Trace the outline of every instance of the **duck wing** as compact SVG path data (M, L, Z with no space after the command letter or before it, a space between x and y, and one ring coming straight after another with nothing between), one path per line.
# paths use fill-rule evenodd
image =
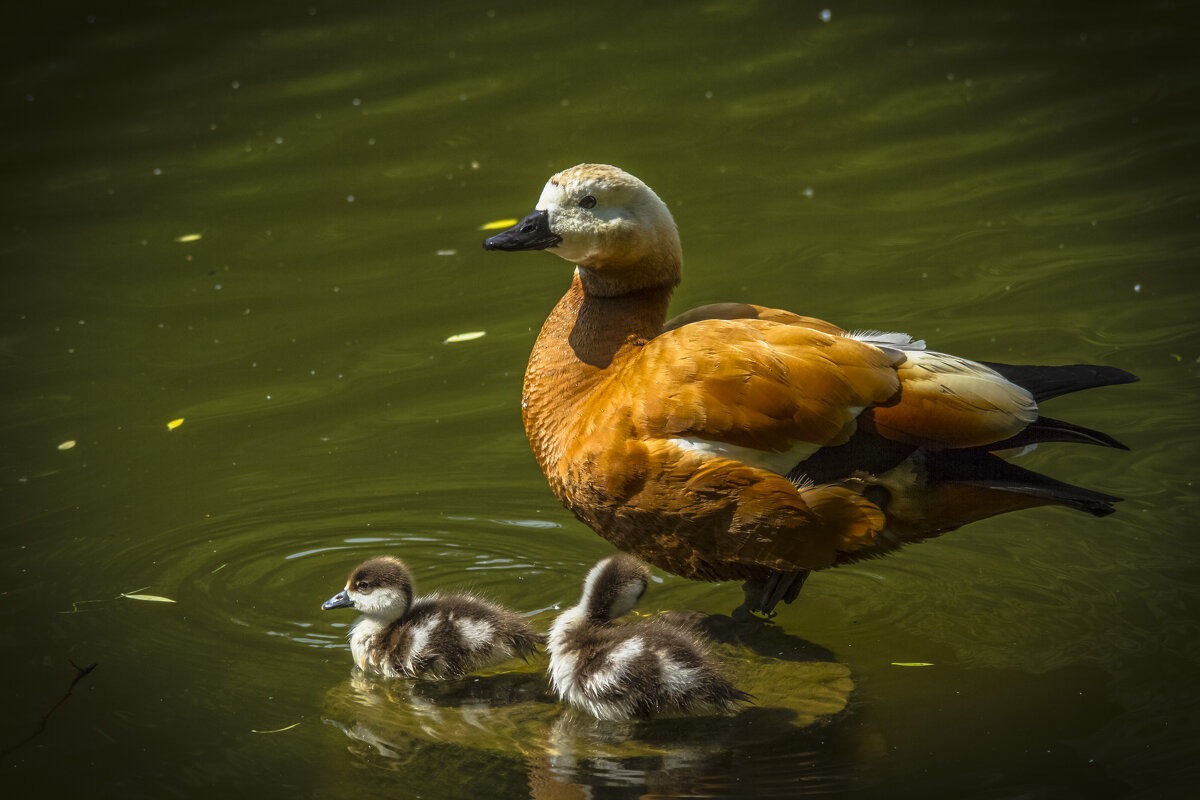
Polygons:
M819 320L747 304L720 304L689 312L661 334L630 351L589 399L566 437L555 484L568 507L617 546L678 575L699 579L764 579L775 573L796 573L881 554L905 542L937 534L990 515L1062 500L1060 487L1035 482L992 463L989 449L1076 434L1056 425L1038 427L1036 396L991 366L928 350L904 334L848 333ZM937 458L936 454L960 450L979 454L970 460ZM1108 497L1078 498L1068 505L1108 501Z
M591 398L566 440L560 485L568 507L620 547L678 574L710 579L754 576L766 569L791 571L832 565L839 551L867 546L884 524L883 511L856 491L836 485L798 487L785 476L792 466L818 449L847 442L863 409L889 401L899 389L894 355L864 342L806 327L743 319L698 321L653 338L618 366Z
M626 397L635 426L643 437L689 439L723 443L766 453L785 453L800 443L813 447L844 443L854 431L854 420L866 408L889 402L900 390L895 354L855 339L805 326L762 320L700 320L653 338L613 376L606 391Z
M662 328L664 332L676 329L697 321L710 320L758 319L809 328L837 335L847 334L844 329L820 319L799 315L792 312L747 303L727 302L704 305L686 311L667 321Z
M1037 400L1095 385L1114 382L1106 375L1084 385L1076 372L1086 365L1072 368L1016 366L978 362L939 352L925 350L925 342L897 332L861 331L852 333L819 319L798 315L788 311L744 303L716 303L695 308L674 317L664 325L664 331L673 331L703 320L762 320L792 327L819 331L867 344L890 356L903 389L871 416L881 437L908 445L947 448L981 446L1014 436L1037 418ZM1047 385L1054 387L1053 392L1044 390Z

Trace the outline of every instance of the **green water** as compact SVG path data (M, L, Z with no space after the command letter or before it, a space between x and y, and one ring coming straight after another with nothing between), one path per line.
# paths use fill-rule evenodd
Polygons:
M1200 551L1194 531L1197 430L1200 83L1196 4L751 3L451 4L205 3L60 4L6 15L0 100L3 428L0 474L4 703L0 787L48 796L495 797L785 796L1071 798L1184 796L1199 779ZM1022 464L1127 499L1107 520L1049 508L993 519L883 560L816 575L760 641L722 646L722 657L759 695L759 706L732 720L596 728L562 713L546 696L538 664L445 687L355 678L344 636L352 617L318 611L357 560L385 551L407 559L422 590L472 587L529 613L544 628L609 546L557 505L528 451L519 417L521 374L537 328L570 280L566 263L549 255L483 253L481 224L527 213L550 173L584 160L616 163L649 182L673 209L685 246L685 278L673 309L728 299L774 305L854 327L907 331L950 353L1015 363L1107 363L1137 372L1142 382L1055 400L1049 413L1114 434L1133 451L1047 446ZM643 606L725 613L741 600L739 587L694 584L660 573ZM98 664L51 713L80 668ZM119 597L140 590L174 604Z

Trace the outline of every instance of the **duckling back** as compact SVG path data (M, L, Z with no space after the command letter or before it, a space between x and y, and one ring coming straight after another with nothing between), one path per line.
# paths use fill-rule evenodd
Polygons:
M527 658L536 653L538 638L522 617L514 611L469 594L429 595L417 599L406 616L375 636L368 649L366 662L382 675L434 679L454 679L514 657Z
M560 698L600 719L621 720L639 717L735 713L750 697L736 687L717 670L705 645L692 632L658 621L622 628L583 631L549 646L551 687Z
M560 615L553 625L548 640L550 684L556 696L600 719L619 720L637 717L732 713L750 697L733 686L718 670L703 639L682 624L659 620L619 627L610 625L611 618L632 609L632 605L645 589L646 567L628 555L617 555L600 562L588 575L580 604Z

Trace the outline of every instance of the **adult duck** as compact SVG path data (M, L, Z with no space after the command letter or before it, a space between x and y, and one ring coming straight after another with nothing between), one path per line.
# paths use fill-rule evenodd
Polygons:
M1040 416L1038 403L1066 392L1137 380L1122 369L1093 365L1039 366L984 363L925 349L925 343L899 333L852 333L820 320L750 304L728 303L699 307L666 321L668 301L681 276L681 245L667 205L640 179L610 165L581 164L550 177L533 212L515 226L484 241L486 250L547 250L575 264L574 281L541 328L524 377L523 420L533 451L555 494L576 516L616 546L660 568L694 580L744 580L748 610L771 613L778 602L793 600L810 571L873 557L996 514L1055 503L1099 516L1111 514L1116 497L1060 482L1006 462L996 452L1057 440L1128 449L1103 433Z

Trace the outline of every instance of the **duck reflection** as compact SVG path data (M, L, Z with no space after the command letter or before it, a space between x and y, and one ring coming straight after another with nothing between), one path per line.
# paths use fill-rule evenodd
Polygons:
M737 759L753 759L757 772L794 780L802 773L814 786L844 782L855 771L856 755L830 757L856 748L839 745L858 738L858 726L845 722L847 705L854 686L849 669L820 646L785 633L773 625L695 614L671 615L709 636L713 649L729 667L730 676L755 697L756 704L733 715L629 721L602 721L558 703L548 690L544 655L511 671L434 682L378 677L355 669L348 681L329 691L323 720L350 739L350 752L375 766L400 770L411 764L436 764L449 744L460 762L447 774L470 772L471 750L484 759L501 755L520 760L534 797L577 797L602 785L621 795L641 796L649 787L675 794L719 776L738 774Z

